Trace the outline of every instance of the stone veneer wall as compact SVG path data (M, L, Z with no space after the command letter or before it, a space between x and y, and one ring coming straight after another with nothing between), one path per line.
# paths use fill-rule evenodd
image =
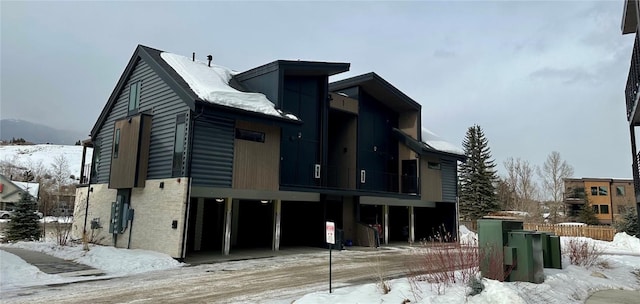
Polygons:
M127 248L130 232L131 234L130 248L151 250L165 253L175 258L180 258L186 208L186 200L188 185L188 178L173 178L161 180L147 180L144 188L132 188L130 207L135 210L133 222L129 224L125 231L117 236L117 248ZM99 243L105 245L114 245L114 240L109 231L109 224L111 212L111 203L116 200L116 189L108 189L108 184L91 185L94 191L90 193L89 202L89 208L87 224L87 231L91 234L90 225L92 219L98 218L102 227L99 235L102 239ZM73 228L73 237L81 238L83 229L87 187L77 189ZM178 222L176 228L171 228L174 220ZM164 188L160 188L160 182L164 182Z

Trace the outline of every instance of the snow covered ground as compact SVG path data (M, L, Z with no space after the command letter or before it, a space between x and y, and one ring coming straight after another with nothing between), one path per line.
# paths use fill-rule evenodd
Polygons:
M406 277L389 281L391 290L388 294L383 294L376 284L370 284L338 287L330 295L327 290L316 292L317 288L308 290L308 294L296 300L295 303L401 303L405 300L409 300L413 303L583 303L588 296L597 290L612 289L640 290L640 240L619 232L612 242L597 241L593 239L562 237L564 247L570 240L580 240L596 246L604 252L601 258L608 266L587 268L570 265L566 258L563 262L564 269L545 269L545 283L535 284L524 282L513 282L503 283L491 280L483 279L484 289L478 296L466 296L470 288L463 284L455 284L440 290L423 281L413 286ZM44 252L59 257L83 263L102 270L110 277L125 276L165 269L178 268L184 266L168 256L151 251L118 249L112 247L94 246L87 252L82 251L80 246L59 247L46 242L23 242L6 246L12 246ZM45 274L13 255L0 250L0 297L3 292L34 286L85 280L88 278L72 278ZM284 261L304 264L314 255L303 258L288 256L240 262L245 266L257 267L262 263L280 263ZM478 238L474 233L461 226L461 238L470 242ZM264 299L263 303L282 303L278 294L274 294Z
M69 168L71 174L77 178L80 176L83 146L37 144L39 145L4 145L0 146L0 153L1 157L0 161L4 162L8 162L15 166L22 167L33 170L40 164L46 169L50 170L58 157L63 156L66 158ZM92 148L87 149L86 163L90 163L92 158Z

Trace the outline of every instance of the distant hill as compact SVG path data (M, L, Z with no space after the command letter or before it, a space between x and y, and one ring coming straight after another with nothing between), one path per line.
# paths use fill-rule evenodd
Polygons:
M79 140L83 140L88 138L88 131L82 132L77 131L61 130L55 129L47 126L18 119L2 119L0 122L0 140L8 141L14 138L24 138L26 141L38 144L43 143L66 145L73 145Z

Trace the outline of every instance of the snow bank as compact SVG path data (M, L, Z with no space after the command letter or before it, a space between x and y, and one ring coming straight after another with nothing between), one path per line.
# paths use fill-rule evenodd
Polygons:
M477 245L478 241L478 238L477 233L474 232L469 230L465 225L460 225L459 228L459 232L460 242L461 244L470 245Z
M280 117L296 120L298 119L292 114L285 114L275 108L275 104L268 100L264 94L241 92L228 85L232 77L232 72L227 68L213 64L209 67L207 63L200 61L194 61L189 58L171 53L163 52L160 57L175 70L185 81L193 91L201 99L216 104L245 110Z

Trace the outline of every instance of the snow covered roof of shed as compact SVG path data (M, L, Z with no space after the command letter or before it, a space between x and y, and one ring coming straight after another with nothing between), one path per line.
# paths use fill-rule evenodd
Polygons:
M430 148L437 151L449 153L462 156L466 156L463 150L457 146L448 142L433 132L426 128L422 127L422 140L425 145Z
M160 56L170 67L174 69L181 78L188 84L190 88L201 100L224 106L235 108L258 113L294 120L299 120L295 115L284 113L280 110L275 108L274 103L267 99L265 95L261 93L242 92L231 87L229 83L235 72L225 67L213 64L209 67L207 63L200 61L195 61L186 57L166 52L162 52Z

